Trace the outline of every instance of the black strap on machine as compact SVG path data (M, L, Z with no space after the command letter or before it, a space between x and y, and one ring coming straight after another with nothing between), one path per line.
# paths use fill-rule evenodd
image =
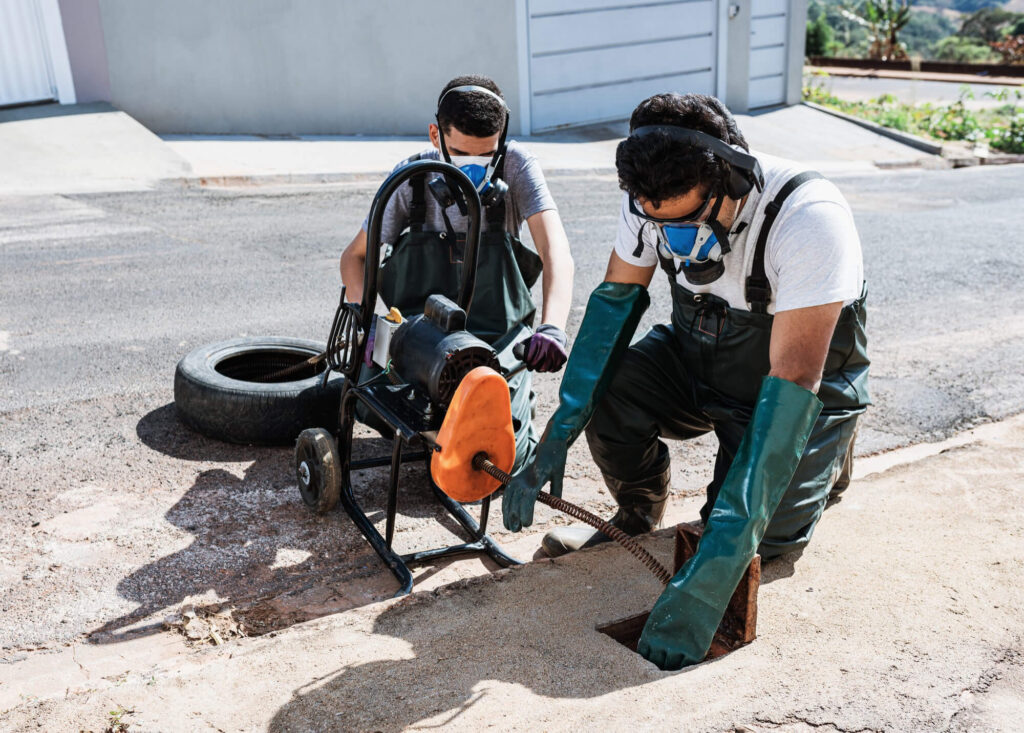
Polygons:
M425 176L416 176L409 181L412 191L410 203L409 222L410 231L417 232L423 231L426 223L426 197L425 193L426 185ZM487 231L504 231L506 222L506 201L502 200L497 204L486 208ZM441 214L449 234L454 239L455 233L445 210L441 208ZM501 178L503 174L504 164L503 156L495 171L495 177ZM409 159L414 161L423 158L419 154Z
M412 189L412 193L410 205L409 222L410 230L414 232L422 232L426 219L425 186L425 177L421 175L415 177L410 180L410 185ZM409 162L422 159L421 153L411 157Z
M492 206L486 208L487 231L497 231L501 232L505 231L506 217L506 196L500 201ZM501 157L495 170L493 178L504 179L504 164L507 153Z
M750 306L751 312L765 314L771 298L771 287L766 274L765 260L768 235L785 200L798 188L805 183L817 179L824 179L823 175L814 171L807 171L798 174L788 180L773 200L767 205L758 236L750 275L746 278L745 297Z

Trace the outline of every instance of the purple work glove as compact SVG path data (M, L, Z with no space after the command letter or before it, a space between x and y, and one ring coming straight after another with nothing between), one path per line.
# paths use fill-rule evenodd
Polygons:
M568 359L567 346L567 338L565 332L556 326L549 324L542 324L530 338L520 342L525 348L523 359L529 370L541 372L555 372L561 369Z
M373 352L375 341L375 337L377 318L374 316L366 342L366 348L364 354L364 363L366 367L371 368L373 364Z

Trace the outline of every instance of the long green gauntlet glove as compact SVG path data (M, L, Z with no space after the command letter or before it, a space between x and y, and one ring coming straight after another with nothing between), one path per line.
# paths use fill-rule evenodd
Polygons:
M505 489L502 503L504 524L511 532L533 523L533 510L538 495L543 486L550 481L552 495L561 496L567 450L589 421L596 405L604 395L649 302L648 291L642 285L604 282L592 292L585 315L566 366L559 392L559 405L549 422L532 459L513 479Z
M673 670L701 662L705 657L731 597L763 538L770 520L795 473L822 405L814 394L791 382L767 376L763 381L754 413L714 504L696 553L677 573L655 604L643 631L636 651L662 669Z

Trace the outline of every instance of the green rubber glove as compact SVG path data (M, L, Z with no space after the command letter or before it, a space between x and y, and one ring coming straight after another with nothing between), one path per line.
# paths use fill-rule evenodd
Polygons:
M519 531L533 522L533 512L537 497L545 484L551 482L551 493L560 498L568 448L582 432L607 388L650 300L646 288L638 284L604 282L593 291L567 363L559 391L559 405L549 422L530 462L517 473L506 487L502 502L504 524L509 531Z
M764 377L754 413L716 500L695 555L680 569L657 601L645 625L636 651L663 670L674 670L703 661L721 622L730 599L754 555L773 515L795 472L823 403L813 393L789 381L773 377Z

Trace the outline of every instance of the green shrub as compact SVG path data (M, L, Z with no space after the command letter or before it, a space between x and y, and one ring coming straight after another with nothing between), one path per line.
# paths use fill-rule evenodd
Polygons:
M816 21L807 23L806 40L806 54L809 56L823 56L829 53L830 47L833 43L833 33L832 29L828 24L824 12L818 16Z
M931 57L937 60L959 63L983 63L996 62L999 58L988 45L975 40L958 36L951 36L937 42L931 49Z
M917 106L904 103L889 93L865 102L844 100L833 95L827 88L827 75L817 74L804 89L804 99L895 129L944 141L987 142L993 149L1013 153L1024 153L1024 106L1020 105L1023 95L1020 90L1004 90L988 93L997 100L1010 102L995 109L974 110L967 108L963 101L969 96L964 92L956 103L941 105L922 104Z
M986 132L986 137L991 147L1009 153L1024 154L1024 111L1007 120L1005 125L994 126Z

